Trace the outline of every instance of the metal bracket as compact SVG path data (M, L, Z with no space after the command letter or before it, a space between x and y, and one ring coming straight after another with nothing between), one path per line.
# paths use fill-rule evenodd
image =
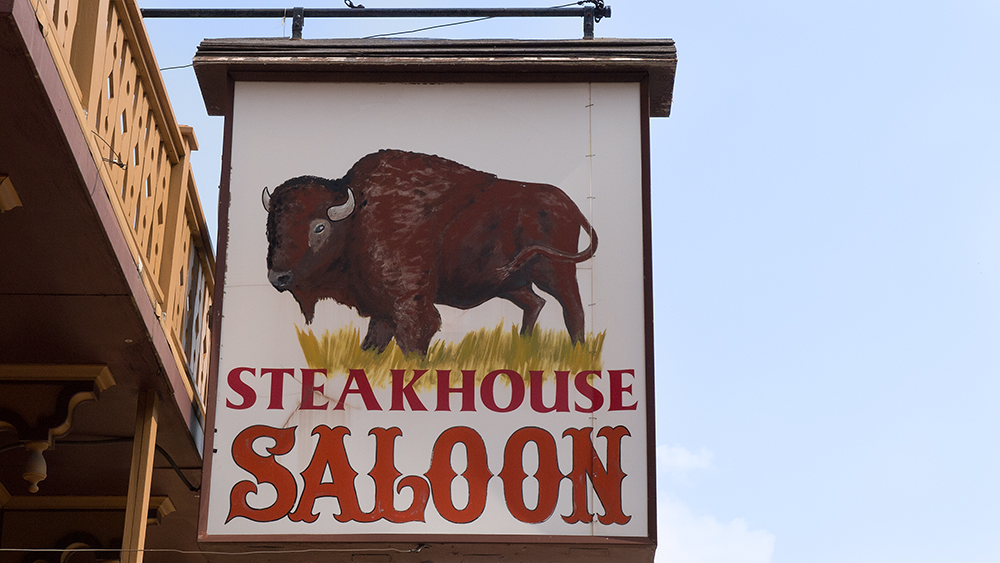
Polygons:
M584 39L594 39L594 28L596 19L594 6L585 6L584 9L585 10L583 19L584 23Z
M304 26L304 7L294 7L293 10L292 35L292 39L302 39L302 30Z

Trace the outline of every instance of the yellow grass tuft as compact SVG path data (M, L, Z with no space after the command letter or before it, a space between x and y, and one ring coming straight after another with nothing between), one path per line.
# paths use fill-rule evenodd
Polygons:
M350 369L364 369L372 385L385 388L391 383L390 369L408 370L405 379L408 383L415 370L429 370L415 385L414 389L425 390L436 387L436 370L451 370L452 384L457 385L461 377L461 370L476 370L477 385L490 371L500 369L515 370L527 379L530 370L543 370L545 379L553 378L555 370L566 370L574 374L586 370L602 370L601 354L606 332L587 335L584 343L573 344L567 332L537 328L528 336L520 336L517 324L506 330L502 320L494 329L484 328L470 332L457 344L439 340L432 343L425 358L414 352L405 356L393 340L382 353L361 350L361 336L358 328L349 325L333 332L326 331L318 338L311 329L305 332L296 325L297 336L308 366L313 369L326 369L329 377L347 374Z

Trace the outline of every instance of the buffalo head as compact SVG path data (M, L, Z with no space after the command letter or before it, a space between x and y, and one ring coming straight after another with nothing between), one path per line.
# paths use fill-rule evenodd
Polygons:
M349 235L350 219L355 209L355 197L353 191L342 182L313 176L302 176L285 181L271 193L265 187L262 193L262 202L268 214L267 225L268 252L267 256L268 280L278 291L290 291L298 303L308 324L312 321L316 302L323 296L323 274L342 266L344 244Z

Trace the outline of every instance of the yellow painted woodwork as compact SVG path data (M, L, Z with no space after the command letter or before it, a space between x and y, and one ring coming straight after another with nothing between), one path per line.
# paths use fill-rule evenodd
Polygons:
M192 282L205 294L203 310L190 313L199 315L203 341L196 344L206 351L209 334L208 308L212 302L215 261L204 241L204 218L190 166L190 151L198 149L192 128L177 124L138 7L137 0L30 0L50 51L84 135L150 301L165 332L179 370L189 377L189 396L203 413L207 386L207 352L196 370L188 366L182 345L186 299ZM186 273L193 256L201 265L201 275L190 281ZM0 211L6 207L0 188Z
M128 494L126 506L125 526L122 543L121 563L142 563L143 553L150 500L150 490L157 432L158 406L158 398L154 390L143 390L139 395L133 444Z
M33 383L52 383L82 381L93 382L93 390L76 392L68 400L66 419L56 427L48 428L47 442L50 447L54 445L54 440L69 433L72 426L74 412L77 406L86 401L97 400L99 392L115 385L116 381L107 366L102 365L28 364L0 364L0 382ZM1 423L0 428L11 425L8 423Z
M106 365L75 364L0 364L0 381L37 381L41 382L62 381L93 381L97 389L102 391L116 384L114 377Z
M0 213L5 212L22 205L22 203L17 194L9 177L5 175L0 174Z
M124 496L14 496L7 495L8 501L3 507L7 510L16 511L46 511L55 510L78 511L122 511L126 509L128 497ZM149 510L158 512L162 518L176 509L168 496L150 496L149 501ZM3 492L0 492L0 499L2 499Z

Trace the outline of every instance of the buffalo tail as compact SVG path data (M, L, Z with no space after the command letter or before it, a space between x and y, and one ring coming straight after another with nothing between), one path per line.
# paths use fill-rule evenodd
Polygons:
M530 259L536 255L543 255L553 260L577 263L584 261L592 257L596 252L598 244L597 233L590 224L585 221L582 226L590 238L590 245L585 249L577 253L568 253L545 245L535 244L527 246L520 250L510 262L497 270L505 276L509 275L515 270L526 263Z

